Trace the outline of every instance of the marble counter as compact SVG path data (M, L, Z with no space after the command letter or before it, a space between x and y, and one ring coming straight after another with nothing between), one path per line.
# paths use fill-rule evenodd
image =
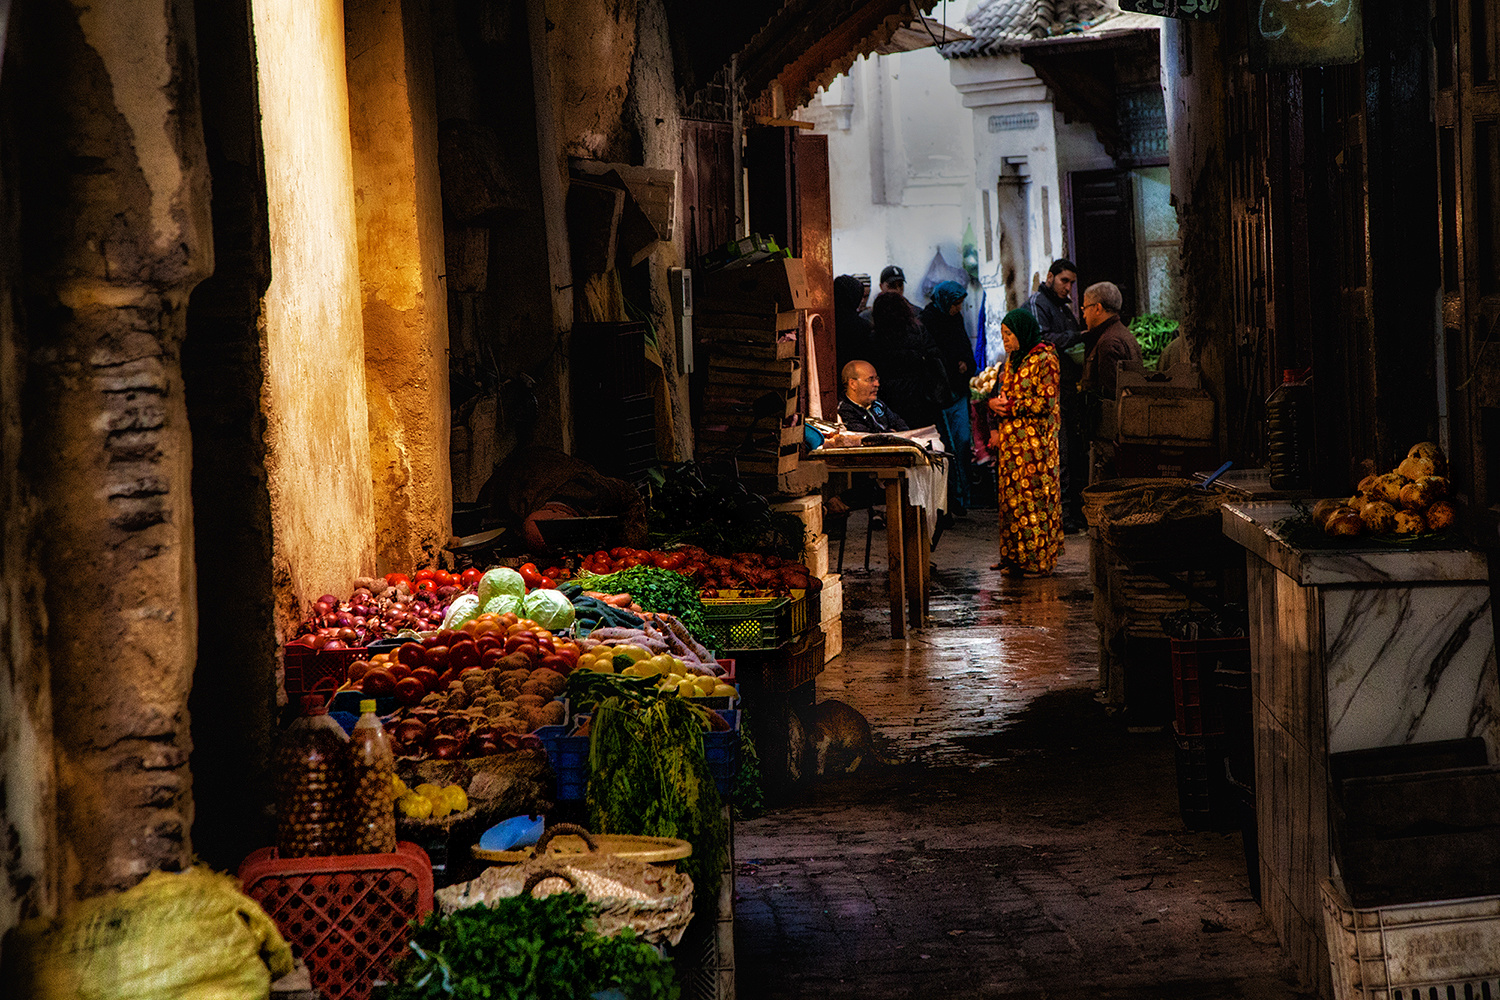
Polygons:
M1332 872L1327 770L1330 753L1470 736L1484 737L1493 759L1500 759L1500 699L1486 555L1468 550L1299 549L1274 529L1277 522L1295 511L1289 502L1252 502L1223 507L1223 533L1246 549L1251 636L1258 826L1264 910L1296 964L1326 989L1327 958L1323 947L1319 881Z

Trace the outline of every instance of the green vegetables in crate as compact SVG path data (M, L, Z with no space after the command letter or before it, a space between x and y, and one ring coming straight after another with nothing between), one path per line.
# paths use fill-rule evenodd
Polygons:
M717 899L727 844L723 804L705 758L700 710L680 698L658 698L642 703L611 697L595 706L591 727L587 797L591 828L598 832L681 838L693 844L693 854L679 865L693 879L696 897L704 902Z
M488 905L468 907L445 917L434 913L413 929L407 955L394 967L394 983L384 995L389 1000L571 1000L616 987L633 1000L676 1000L681 995L670 965L650 944L629 931L607 938L592 931L590 923L600 909L578 893L557 893L540 898L527 896L496 900Z
M1161 354L1174 339L1179 328L1179 322L1157 314L1147 313L1136 317L1129 323L1129 329L1136 339L1141 349L1143 363L1147 369L1155 369Z
M629 593L635 602L648 611L670 614L678 618L699 642L712 648L715 636L708 629L703 616L703 606L696 589L690 579L674 571L645 566L636 566L603 576L582 576L572 581L584 590L614 594Z

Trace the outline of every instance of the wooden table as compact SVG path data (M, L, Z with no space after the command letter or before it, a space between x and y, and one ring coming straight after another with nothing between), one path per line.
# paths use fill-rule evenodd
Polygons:
M888 549L888 588L890 600L892 637L904 638L908 626L921 629L926 623L930 594L931 527L927 523L926 508L911 504L909 478L915 470L926 469L933 464L927 452L918 447L872 446L868 447L819 448L809 454L809 458L824 461L831 472L870 473L885 487Z

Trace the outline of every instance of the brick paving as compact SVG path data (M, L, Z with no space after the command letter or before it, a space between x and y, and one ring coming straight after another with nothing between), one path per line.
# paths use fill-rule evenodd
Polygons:
M1012 582L987 568L996 556L992 515L978 511L946 534L935 554L934 625L899 642L889 639L881 560L861 574L863 525L853 521L845 579L845 653L818 679L818 697L843 699L864 713L892 764L818 782L790 804L736 825L736 962L742 999L974 997L1045 1000L1277 1000L1303 996L1249 892L1240 834L1186 831L1178 814L1171 732L1130 732L1094 700L1097 660L1085 537L1073 536L1053 578Z

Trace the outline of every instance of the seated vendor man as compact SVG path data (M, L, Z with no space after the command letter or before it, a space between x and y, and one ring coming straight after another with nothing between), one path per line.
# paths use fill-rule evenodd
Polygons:
M876 433L909 430L908 426L901 416L878 399L879 378L874 367L866 361L854 360L845 365L841 373L844 393L839 402L838 415L847 430L855 432Z

